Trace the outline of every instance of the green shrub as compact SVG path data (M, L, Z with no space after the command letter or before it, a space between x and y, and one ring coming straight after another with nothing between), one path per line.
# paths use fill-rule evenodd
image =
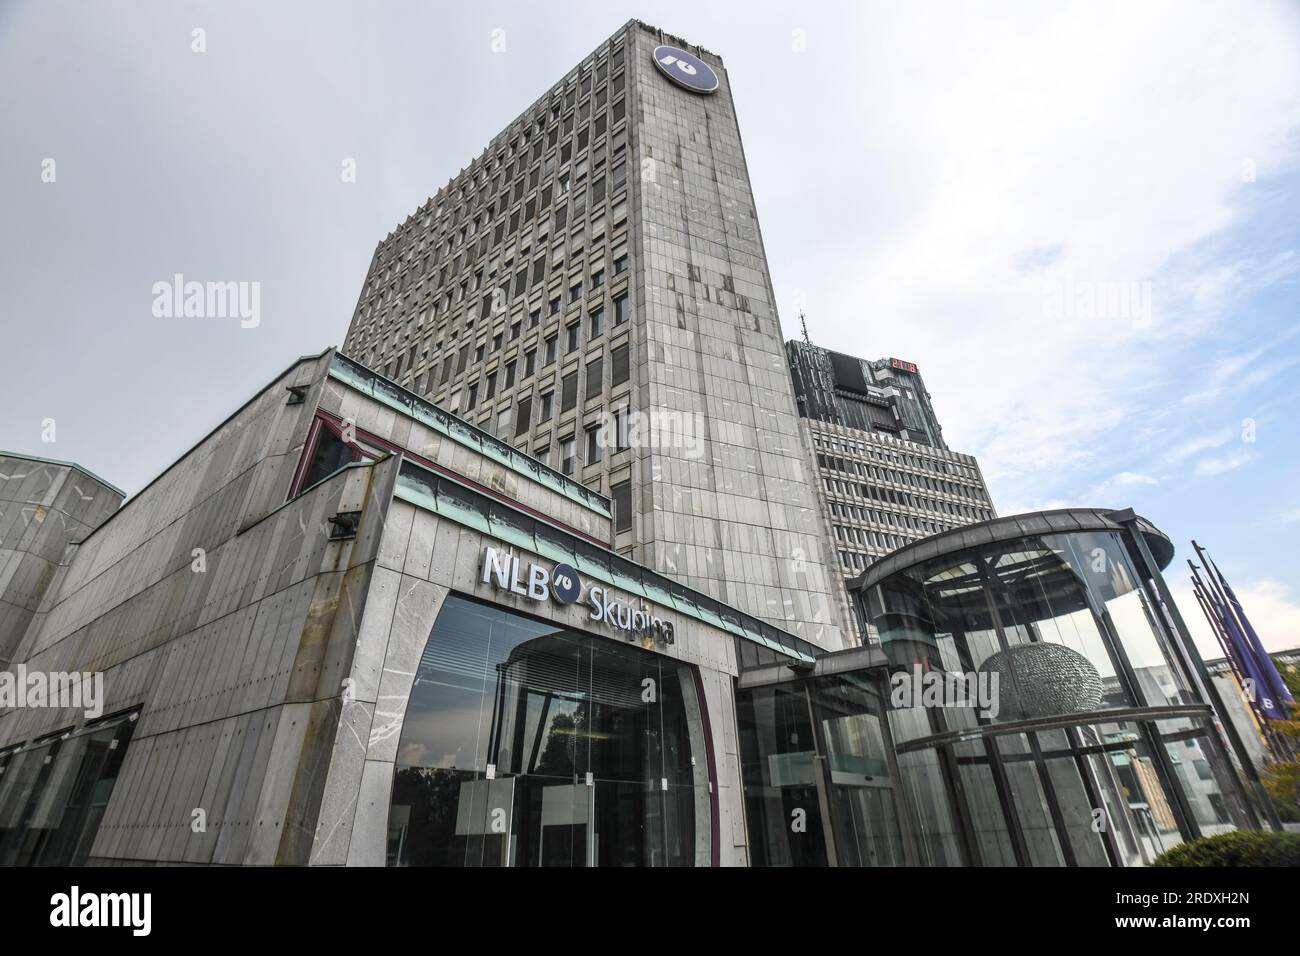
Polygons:
M1300 834L1270 831L1237 831L1209 837L1202 837L1175 847L1156 858L1152 865L1166 867L1300 867Z

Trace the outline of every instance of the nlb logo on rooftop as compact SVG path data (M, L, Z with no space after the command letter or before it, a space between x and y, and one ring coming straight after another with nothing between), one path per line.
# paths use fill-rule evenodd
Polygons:
M660 71L676 84L693 92L704 94L712 93L718 89L719 83L718 77L711 67L698 57L682 49L670 46L662 45L656 48L653 54L653 58Z
M524 574L519 557L490 546L485 549L482 566L481 582L541 603L553 598L560 604L574 604L583 598L584 587L581 577L570 565L561 563L552 568L530 562ZM611 597L603 585L593 584L585 588L586 602L590 609L588 619L637 636L652 635L656 642L668 645L675 643L675 625L657 616L649 610Z

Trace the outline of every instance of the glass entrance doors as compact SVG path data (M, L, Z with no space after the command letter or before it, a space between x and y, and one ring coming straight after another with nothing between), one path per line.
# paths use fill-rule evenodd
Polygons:
M752 866L898 866L907 863L895 787L894 757L888 741L879 671L847 671L838 674L739 690L736 699Z
M632 646L564 629L492 606L453 596L445 602L416 675L399 746L389 823L389 865L544 866L624 866L707 865L711 860L711 796L703 720L692 668Z

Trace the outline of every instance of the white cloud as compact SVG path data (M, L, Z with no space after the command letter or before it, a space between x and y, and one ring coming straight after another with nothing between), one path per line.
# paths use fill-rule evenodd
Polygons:
M1094 507L1111 505L1118 506L1125 506L1132 503L1126 500L1120 501L1117 495L1128 494L1118 490L1147 486L1154 486L1160 484L1160 479L1144 473L1131 471L1122 471L1101 482L1094 485L1075 501L1076 506Z
M1209 434L1197 436L1185 441L1168 454L1167 459L1169 463L1175 464L1201 452L1221 447L1236 437L1236 433L1228 428Z
M875 8L863 51L867 174L888 187L889 228L884 241L859 240L859 257L834 278L812 318L815 339L848 352L907 356L921 363L951 445L978 455L990 480L1013 485L1021 497L1060 495L1056 482L1069 469L1106 466L1108 451L1151 426L1152 409L1169 406L1159 386L1185 375L1188 347L1202 348L1227 309L1245 293L1296 269L1295 255L1251 257L1225 244L1228 232L1250 219L1258 196L1242 183L1243 158L1255 160L1261 182L1294 163L1300 102L1300 18L1287 5L1260 6L1251 17L1218 5L1088 3L992 7L909 5ZM1150 322L1134 315L1055 315L1048 307L1054 290L1079 282L1101 284L1151 283Z
M1265 648L1270 651L1286 650L1300 646L1300 604L1295 601L1290 586L1273 579L1262 579L1239 587L1234 584L1234 590ZM1190 584L1177 584L1169 573L1168 580L1176 602L1201 653L1206 659L1221 658L1223 653L1195 597Z
M1111 479L1111 482L1116 485L1155 485L1159 483L1157 479L1145 474L1130 472L1120 472Z
M1300 509L1294 509L1282 513L1279 517L1282 522L1287 523L1292 523L1300 521Z
M1196 465L1195 474L1200 477L1213 477L1236 469L1252 461L1254 456L1249 450L1243 450L1201 460Z

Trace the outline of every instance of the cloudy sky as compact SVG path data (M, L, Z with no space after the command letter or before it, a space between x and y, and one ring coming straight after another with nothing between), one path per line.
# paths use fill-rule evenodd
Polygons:
M1180 550L1169 580L1180 587L1192 536L1210 546L1274 648L1300 645L1300 254L1300 8L1294 3L669 3L269 3L105 2L59 4L10 0L0 7L0 288L4 291L0 448L79 462L134 493L296 357L341 342L375 243L483 148L488 140L623 21L637 16L722 54L728 65L786 336L795 336L801 307L816 343L863 356L895 356L919 363L952 447L978 455L1001 513L1077 504L1138 508L1172 536ZM261 283L260 323L155 317L153 285L174 276Z

